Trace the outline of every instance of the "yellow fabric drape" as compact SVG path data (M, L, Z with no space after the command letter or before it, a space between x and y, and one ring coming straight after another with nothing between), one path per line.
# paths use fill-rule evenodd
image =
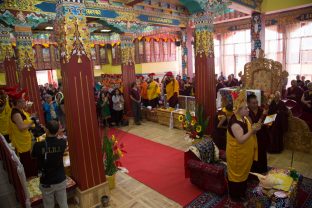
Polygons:
M254 134L246 141L242 144L239 144L237 140L227 131L227 139L226 154L228 169L228 175L229 181L234 182L242 182L246 180L247 180L252 164L254 160L258 161L258 153L257 138L255 134ZM252 127L250 122L246 119L248 127L248 131L250 131Z
M9 130L9 135L12 142L12 144L16 149L18 153L22 153L27 152L31 150L32 139L32 135L27 129L22 131L20 131L15 123L13 123L11 119L9 119L10 123ZM23 111L23 112L26 117L26 119L22 122L27 125L31 123L32 123L32 121L29 114L27 112Z
M152 100L156 98L160 95L160 88L157 82L156 81L152 81L151 84L150 82L147 88L147 96L148 100Z
M7 98L5 106L3 110L0 114L0 132L2 135L6 135L9 134L9 122L11 115L11 107L10 107L8 99Z
M178 81L174 79L175 80L173 80L169 83L166 85L167 101L168 100L175 94L173 93L177 93L179 96L179 85Z

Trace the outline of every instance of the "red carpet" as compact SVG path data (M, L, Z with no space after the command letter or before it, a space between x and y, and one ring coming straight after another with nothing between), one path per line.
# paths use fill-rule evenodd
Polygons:
M191 184L189 180L184 178L184 154L183 152L167 146L157 143L148 140L126 132L118 130L111 130L110 134L114 133L120 142L124 143L127 153L122 160L122 166L129 170L129 175L139 181L155 190L161 194L169 198L183 206L187 205L203 192Z

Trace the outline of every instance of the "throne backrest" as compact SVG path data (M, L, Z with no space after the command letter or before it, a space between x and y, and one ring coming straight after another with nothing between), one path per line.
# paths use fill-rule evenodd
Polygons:
M247 89L259 89L263 92L266 97L273 94L277 91L281 92L283 87L284 81L288 76L287 72L282 70L282 63L269 59L264 58L263 51L262 51L257 59L248 63L244 67L244 84Z

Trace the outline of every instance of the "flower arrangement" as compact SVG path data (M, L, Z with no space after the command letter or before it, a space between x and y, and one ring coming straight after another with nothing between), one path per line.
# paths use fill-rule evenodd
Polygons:
M203 107L199 105L200 106L196 106L195 111L195 116L191 116L193 115L187 110L185 116L181 115L178 118L181 123L182 121L183 129L186 130L186 133L192 140L194 143L197 139L199 141L203 137L209 122L209 117L205 119L204 116L204 114Z
M110 139L105 132L105 134L103 139L102 150L104 154L103 153L103 158L106 175L111 176L115 174L118 170L118 166L119 167L122 165L120 161L120 159L125 155L123 154L127 152L124 150L124 146L123 143L121 143L119 144L118 140L113 134Z

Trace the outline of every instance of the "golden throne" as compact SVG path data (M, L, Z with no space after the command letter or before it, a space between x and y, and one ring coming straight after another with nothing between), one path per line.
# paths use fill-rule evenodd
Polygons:
M244 70L243 85L248 89L260 89L263 93L264 97L263 101L267 100L264 98L269 98L269 96L273 94L277 91L282 91L284 80L288 78L288 73L282 70L282 63L269 59L264 58L264 53L261 49L259 53L259 58L244 65Z
M269 59L264 58L264 54L263 50L260 50L259 57L255 60L246 64L244 68L244 74L242 78L243 84L247 89L259 89L263 92L263 96L261 99L263 104L266 104L271 95L277 91L281 92L284 84L288 76L287 72L282 70L282 63ZM288 121L288 132L284 136L285 148L296 150L304 152L310 152L312 145L312 133L309 129L305 121L297 117L294 117L290 111L290 115Z

